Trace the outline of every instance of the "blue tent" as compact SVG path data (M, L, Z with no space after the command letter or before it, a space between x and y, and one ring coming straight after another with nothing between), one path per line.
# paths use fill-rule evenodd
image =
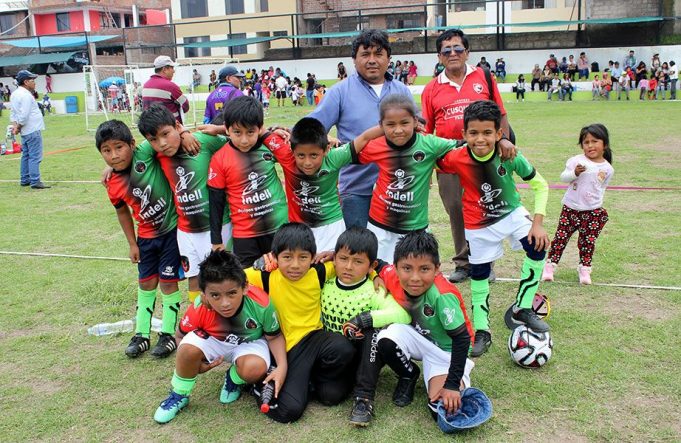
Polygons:
M107 88L112 85L110 84L115 84L120 86L125 85L125 81L124 79L120 77L113 76L107 78L103 80L99 83L99 87L106 88Z

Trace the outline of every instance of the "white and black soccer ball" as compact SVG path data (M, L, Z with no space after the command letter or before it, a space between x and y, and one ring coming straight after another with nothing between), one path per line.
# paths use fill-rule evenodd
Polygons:
M553 343L549 332L537 332L523 325L514 329L509 337L508 346L509 353L513 361L520 366L527 368L538 368L544 365L550 360L552 353Z

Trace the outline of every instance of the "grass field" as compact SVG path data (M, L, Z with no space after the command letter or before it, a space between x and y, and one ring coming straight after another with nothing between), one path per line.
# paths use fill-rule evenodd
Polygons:
M389 398L397 380L386 368L381 376L376 404L376 418L368 429L353 429L348 423L350 400L335 408L312 403L299 423L288 425L275 424L257 411L248 395L226 408L217 402L225 365L200 377L189 407L171 423L161 427L152 420L154 410L167 394L175 360L156 361L147 355L133 362L122 354L130 336L92 337L85 332L91 324L133 318L137 268L127 262L1 255L6 289L0 320L0 363L0 441L331 441L450 441L434 424L424 406L426 398L423 384L418 384L415 402L404 410L393 406ZM505 345L509 332L503 324L503 313L514 297L516 283L498 282L491 286L493 348L476 362L472 383L486 392L494 404L494 417L483 426L454 438L458 440L501 441L681 441L681 349L677 332L681 329L681 291L577 285L576 239L572 240L557 270L557 281L540 288L552 298L553 359L541 370L524 370L512 364ZM566 159L580 152L576 144L581 126L600 121L610 129L616 174L612 185L676 188L672 191L607 191L605 200L611 219L598 240L592 277L595 283L678 286L681 264L679 228L681 169L677 160L679 102L547 102L543 99L518 104L508 96L507 109L521 149L550 183L556 184ZM18 187L19 156L0 156L0 213L2 220L0 251L41 252L116 257L127 257L127 246L105 192L99 184L53 183L53 189L38 191ZM51 115L46 120L44 180L97 180L104 164L94 146L92 134L85 133L83 115ZM452 257L453 247L441 202L434 186L430 203L431 226L440 240L442 257ZM273 107L266 122L289 125L308 112L310 108ZM524 254L509 252L495 267L498 277L516 278ZM563 191L551 191L545 227L551 236L554 232ZM531 193L522 190L528 208L532 208ZM469 301L469 283L459 287ZM445 261L442 269L449 272L453 265ZM0 124L7 125L7 112Z

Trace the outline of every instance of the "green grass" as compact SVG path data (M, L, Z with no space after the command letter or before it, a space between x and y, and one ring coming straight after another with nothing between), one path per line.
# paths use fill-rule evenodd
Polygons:
M275 424L257 411L248 395L226 408L217 402L225 365L200 377L189 407L170 424L161 427L152 421L153 411L168 392L174 360L156 361L147 356L133 362L122 355L129 336L89 337L85 330L92 324L134 317L136 267L123 262L1 255L6 286L3 308L0 314L0 397L3 403L0 418L0 440L177 441L235 440L250 441L450 441L435 426L424 407L425 389L419 383L414 404L401 410L389 401L396 379L385 369L379 382L375 420L368 429L354 429L347 423L350 401L334 408L312 403L299 423L288 425ZM541 285L552 300L551 326L555 346L553 359L543 369L532 371L515 367L507 355L502 314L514 296L515 283L498 282L492 285L492 329L495 341L489 353L477 360L473 384L486 392L494 403L494 417L483 426L453 439L491 441L555 441L578 440L619 441L681 441L681 348L677 337L681 326L681 292L577 285L576 243L573 238L558 269L555 283ZM681 167L676 163L679 102L594 102L577 94L574 102L546 102L544 94L528 94L528 102L516 103L508 93L506 106L521 149L550 183L556 183L567 158L578 153L577 138L581 126L598 121L609 127L616 171L613 185L681 188ZM126 243L105 192L99 184L55 183L51 190L37 191L18 187L19 156L0 156L0 179L14 182L0 182L1 250L127 257ZM597 244L593 275L594 282L679 286L677 275L681 275L681 241L678 234L681 205L677 191L608 191L605 204L611 218ZM83 115L48 116L42 172L45 180L97 180L104 164L94 147L92 134L84 133ZM431 226L440 240L442 258L452 257L453 247L442 206L434 187L430 203ZM292 124L311 109L273 106L266 123ZM516 277L524 254L509 252L495 267L499 277ZM551 236L555 230L563 191L550 192L546 228ZM532 208L531 192L522 190L528 208ZM459 286L468 301L469 284ZM68 147L82 149L55 153ZM444 271L453 269L445 260ZM7 125L7 112L0 123Z

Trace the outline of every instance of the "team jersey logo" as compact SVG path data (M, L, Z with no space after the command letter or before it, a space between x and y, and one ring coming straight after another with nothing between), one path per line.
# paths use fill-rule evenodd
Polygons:
M144 211L148 205L150 201L151 189L151 185L147 185L143 192L140 188L134 188L132 194L140 200L140 212Z
M262 155L262 159L266 161L273 161L274 158L272 153L270 152L264 152Z
M238 336L234 334L230 334L224 338L226 343L234 345L238 345L244 342L244 340L238 337Z
M164 270L163 270L161 274L164 276L169 277L173 277L175 273L174 271L174 267L172 266L166 266Z
M242 203L245 205L249 205L263 202L273 197L272 192L268 189L259 192L259 186L265 182L267 178L267 175L260 175L255 172L251 172L248 176L249 184L245 186L242 192Z
M497 171L498 175L502 177L506 175L507 173L506 169L501 163L497 169Z
M473 86L474 91L479 94L480 94L483 92L484 88L482 84L478 83L474 83Z
M185 169L181 166L178 166L175 171L177 175L178 179L177 183L175 187L175 192L178 193L187 190L189 186L195 175L195 172L193 171L186 173Z
M208 179L209 181L213 179L217 176L217 173L212 170L214 169L210 168L209 169Z
M145 172L147 170L147 166L145 163L141 161L137 161L135 164L134 169L136 172L141 174Z
M450 324L454 322L454 311L449 308L444 308L443 311L442 311L446 318L445 321L445 326Z
M317 186L311 186L307 181L301 180L300 183L301 188L294 191L294 199L298 205L300 205L302 210L314 214L321 215L321 208L315 205L321 205L321 197L313 195L320 188Z
M326 169L320 169L320 170L317 175L319 176L317 177L323 177L330 174L330 171Z
M426 156L425 152L419 150L413 153L412 157L416 162L420 162L424 160L425 160Z
M257 327L257 322L252 318L248 318L245 323L246 330L247 329L256 329Z
M483 194L480 198L480 202L486 204L492 203L494 199L500 195L502 191L501 189L492 189L492 186L488 183L484 183L481 187Z
M422 327L419 323L415 323L414 326L415 330L420 334L424 336L429 336L431 332L429 329L426 329Z
M403 190L414 181L415 177L413 176L407 176L404 170L398 168L394 173L396 179L388 185L388 190Z
M185 316L182 321L181 323L185 330L193 327L188 316Z
M244 189L242 193L243 196L248 195L252 193L257 192L260 184L263 184L267 177L267 175L260 175L255 172L251 172L248 176L249 183Z
M428 304L424 304L423 310L423 314L427 317L431 317L434 315L434 311L433 307Z

